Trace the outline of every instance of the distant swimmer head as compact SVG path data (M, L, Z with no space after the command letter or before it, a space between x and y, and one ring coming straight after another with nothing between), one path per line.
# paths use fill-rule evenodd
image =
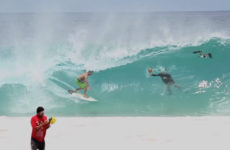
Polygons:
M192 52L195 54L199 53L201 58L209 58L207 57L212 58L212 54L210 53L204 53L200 50Z
M44 108L41 106L39 106L36 111L37 113L38 118L39 117L43 117L44 115Z
M149 73L152 73L153 71L152 67L151 69L150 67L148 70Z
M207 55L203 54L199 56L202 58L206 58L206 56Z
M91 75L95 72L93 71L89 71L87 72L89 76L90 75Z

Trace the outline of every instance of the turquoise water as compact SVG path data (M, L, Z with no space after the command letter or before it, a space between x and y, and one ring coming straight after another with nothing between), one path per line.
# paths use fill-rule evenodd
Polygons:
M230 115L230 109L230 60L230 32L229 28L230 18L230 12L186 13L179 13L130 14L87 14L83 13L71 14L0 14L0 21L0 45L0 57L1 61L0 68L0 115L15 116L25 116L33 114L37 106L41 105L45 107L48 114L60 116L173 116L202 115ZM75 81L76 77L86 70L94 70L95 72L89 79L92 90L87 93L98 100L98 102L85 102L71 96L67 93L67 89L73 89L77 87ZM159 77L150 77L147 72L148 67L153 67L156 74L165 68L172 76L181 89L172 88L172 95L168 95L166 88ZM197 55L191 53L196 50L213 53L213 59L202 59Z

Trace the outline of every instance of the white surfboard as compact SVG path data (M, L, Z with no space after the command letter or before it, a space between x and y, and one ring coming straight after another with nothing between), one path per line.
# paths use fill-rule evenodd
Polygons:
M71 90L68 90L68 91L72 96L80 99L80 100L87 101L96 102L97 100L91 97L85 98L87 97L82 96L84 95L80 93L76 93Z

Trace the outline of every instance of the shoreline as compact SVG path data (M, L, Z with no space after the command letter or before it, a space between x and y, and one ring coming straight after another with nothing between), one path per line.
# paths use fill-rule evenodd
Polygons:
M47 131L46 142L46 149L51 150L59 150L66 149L70 150L74 149L89 150L93 149L110 150L126 149L141 150L139 149L148 150L152 149L163 150L173 149L180 150L195 150L205 150L203 149L215 150L219 149L224 150L230 150L230 145L229 141L230 137L230 116L209 116L193 117L189 116L187 117L57 117L57 122ZM0 116L0 146L7 150L24 149L30 149L30 138L31 134L30 117L10 117Z

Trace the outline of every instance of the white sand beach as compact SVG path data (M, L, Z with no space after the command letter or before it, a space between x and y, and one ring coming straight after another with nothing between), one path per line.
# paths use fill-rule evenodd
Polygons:
M152 150L154 149L159 150L230 150L230 117L81 117L71 118L57 117L57 122L47 131L46 142L46 150L90 150L94 149L101 150ZM5 150L30 150L30 137L31 133L30 118L26 117L0 117L0 149Z

